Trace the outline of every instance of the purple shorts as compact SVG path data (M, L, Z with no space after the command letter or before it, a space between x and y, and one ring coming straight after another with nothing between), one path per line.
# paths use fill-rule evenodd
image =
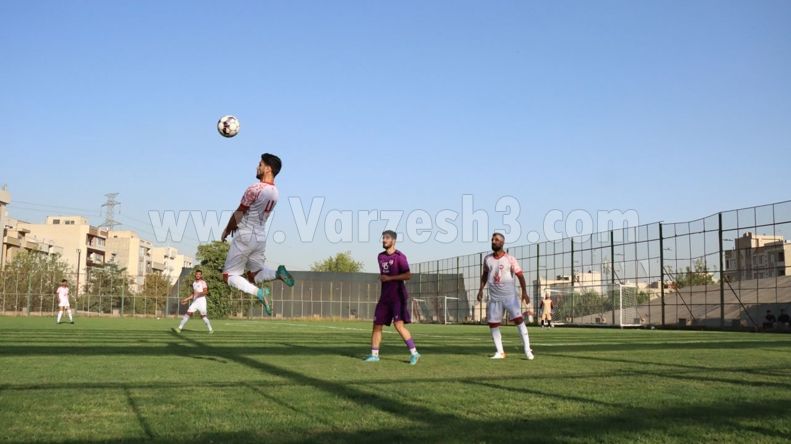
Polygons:
M411 317L409 312L408 301L399 297L394 298L381 298L377 304L375 309L374 320L374 325L385 325L390 326L391 322L402 321L407 324L411 323Z

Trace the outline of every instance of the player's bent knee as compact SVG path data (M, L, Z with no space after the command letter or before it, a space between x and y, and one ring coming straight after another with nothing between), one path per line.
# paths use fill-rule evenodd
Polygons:
M499 328L501 324L502 323L488 323L489 328L493 329L494 328Z
M518 326L519 325L525 322L523 317L517 317L512 320L514 324Z
M227 273L223 273L223 279L226 284L228 282L229 274Z

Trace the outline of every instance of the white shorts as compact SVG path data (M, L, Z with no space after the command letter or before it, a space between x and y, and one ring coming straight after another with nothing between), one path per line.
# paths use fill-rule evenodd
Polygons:
M501 323L506 312L508 313L510 319L518 318L523 316L521 310L521 302L515 297L511 299L502 301L498 300L489 300L487 307L487 323Z
M266 260L265 256L266 240L260 239L255 234L237 234L232 240L223 269L223 274L243 276L246 271L258 272L263 269Z
M61 308L68 308L70 307L69 298L67 297L59 297L59 302L58 307Z
M188 313L193 313L197 311L203 316L207 316L207 307L206 296L200 297L194 300L190 305L187 310Z

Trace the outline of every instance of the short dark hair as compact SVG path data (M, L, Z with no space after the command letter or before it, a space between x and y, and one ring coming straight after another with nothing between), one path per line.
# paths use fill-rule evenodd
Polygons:
M202 270L201 269L198 269L194 270L194 273L202 273Z
M62 283L67 283L67 280L66 279L62 279L61 282Z
M382 237L387 236L389 236L393 238L394 240L397 239L397 234L395 231L391 230L386 230L382 233Z
M498 232L494 232L492 236L495 237L493 236L498 236L502 238L504 242L505 239L505 237L502 233Z
M282 167L282 163L281 159L277 156L269 153L265 153L261 155L261 159L265 165L269 166L272 170L273 176L277 176L280 171Z

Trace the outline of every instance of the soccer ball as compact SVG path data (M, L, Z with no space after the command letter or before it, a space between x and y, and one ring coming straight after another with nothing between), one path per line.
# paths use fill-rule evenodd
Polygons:
M225 116L221 117L217 124L217 128L219 133L223 136L228 138L236 136L239 132L240 126L239 120L234 116L230 115Z

